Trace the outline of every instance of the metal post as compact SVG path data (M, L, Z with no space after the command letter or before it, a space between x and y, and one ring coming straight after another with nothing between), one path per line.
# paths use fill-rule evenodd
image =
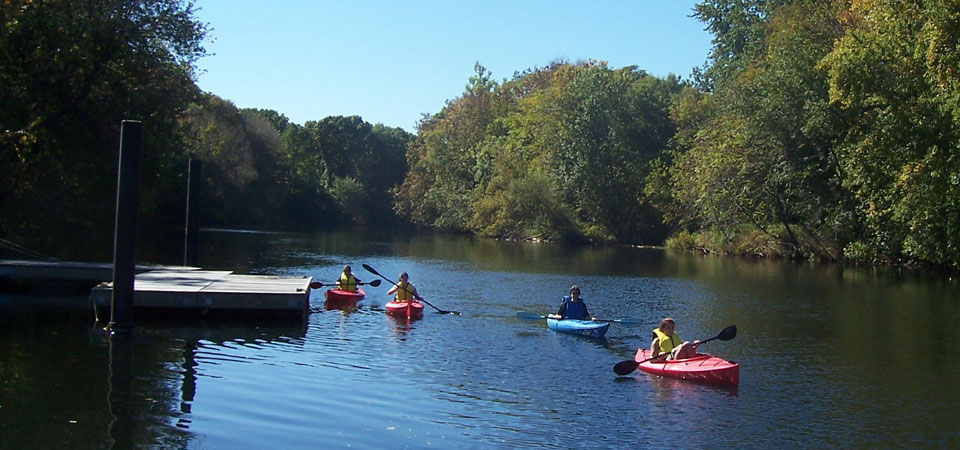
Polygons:
M138 191L142 134L142 123L138 121L124 120L121 126L121 137L118 174L114 253L113 283L111 307L111 320L106 329L112 334L130 334L133 326L133 302L135 271L135 251Z
M184 256L184 266L197 266L197 247L198 217L197 206L199 197L201 166L201 161L190 159L188 165L188 175L186 215L185 233Z

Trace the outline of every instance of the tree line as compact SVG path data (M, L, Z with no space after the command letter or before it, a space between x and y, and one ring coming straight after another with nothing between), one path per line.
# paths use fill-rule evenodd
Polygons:
M244 109L195 87L196 61L205 55L206 25L196 21L192 3L179 0L13 0L0 4L0 102L0 171L0 234L55 249L53 230L87 230L111 235L120 120L139 117L145 123L140 215L145 224L182 225L186 159L204 161L203 220L206 225L315 229L357 225L408 225L501 238L667 245L706 252L880 262L916 261L960 267L960 46L960 6L949 0L709 0L698 3L692 12L714 36L710 53L689 79L653 76L634 66L615 68L602 61L554 62L498 81L478 62L462 94L419 122L415 135L352 117L331 117L295 125L277 111Z
M406 170L405 147L412 136L404 130L366 123L359 117L329 117L299 125L275 111L244 109L196 87L196 62L207 54L202 45L209 29L195 18L194 3L180 0L11 0L0 4L0 147L0 237L60 257L63 241L87 240L94 246L107 246L112 238L120 123L125 119L141 120L144 124L139 217L144 230L184 225L187 160L202 160L201 223L206 226L324 229L350 224L395 223L390 189L401 181Z
M953 1L843 0L711 0L698 3L693 13L714 36L711 53L689 80L653 77L634 67L612 68L602 62L557 63L521 73L498 84L479 64L463 95L448 102L442 111L424 120L407 152L410 170L399 191L398 206L414 224L494 236L647 244L665 242L674 247L721 253L878 262L923 262L957 267L960 263L960 52L960 6Z

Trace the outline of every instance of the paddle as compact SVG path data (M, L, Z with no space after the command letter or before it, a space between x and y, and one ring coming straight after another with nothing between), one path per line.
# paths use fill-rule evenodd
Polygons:
M451 311L443 310L435 306L427 301L417 294L411 292L405 288L403 289L414 296L417 300L425 303L435 309L441 314L448 314L461 315L461 313L456 311ZM370 266L366 264L362 264L362 267L369 272L376 275L395 286L399 287L396 283L387 278L378 272Z
M663 355L662 353L641 361L629 360L625 360L618 363L612 368L617 375L625 375L629 374L638 368L639 364L655 359ZM736 336L737 330L735 325L731 325L726 328L715 337L700 341L701 344L717 339L724 341L728 341L732 339Z
M331 287L336 286L336 282L332 283L326 283L326 284L319 282L315 281L311 282L310 286L312 289L316 289L327 286ZM362 282L358 282L357 285L368 285L372 287L376 287L381 284L381 280L374 280L367 283Z
M601 322L616 323L630 325L639 325L641 321L634 319L596 319L592 321ZM549 316L540 315L535 313L529 312L517 312L517 318L525 320L536 320L545 319Z

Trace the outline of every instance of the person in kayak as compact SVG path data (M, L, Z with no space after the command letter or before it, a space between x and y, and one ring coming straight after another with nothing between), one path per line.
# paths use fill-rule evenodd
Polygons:
M654 361L685 359L694 357L700 341L696 340L692 344L688 341L683 341L675 331L675 321L671 318L667 317L660 321L659 327L653 330L653 340L650 347L651 354Z
M396 294L394 301L401 302L408 302L418 297L417 289L413 284L409 282L409 277L406 272L402 272L399 276L398 283L389 289L386 295Z
M580 288L574 284L570 289L570 295L562 298L561 304L557 313L549 316L550 318L563 319L592 320L597 320L591 316L584 301L580 297Z
M349 292L357 292L357 285L363 282L353 275L351 267L348 265L344 265L341 276L336 282L337 289Z

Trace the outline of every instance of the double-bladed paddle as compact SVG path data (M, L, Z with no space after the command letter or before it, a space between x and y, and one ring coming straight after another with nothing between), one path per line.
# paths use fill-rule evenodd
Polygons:
M641 361L629 360L625 360L618 363L612 368L617 375L628 375L638 368L639 364L652 360L664 355L663 352ZM717 339L724 341L728 341L732 339L736 336L737 330L735 324L727 327L716 336L705 340L701 340L698 345Z
M461 313L456 311L451 311L443 310L435 306L427 301L417 294L409 291L405 288L402 288L407 292L411 294L419 301L423 302L435 309L441 314L448 314L461 315ZM369 272L398 287L399 285L384 276L378 272L370 266L366 264L362 264L362 267Z
M310 283L310 287L313 289L316 289L327 286L330 287L336 286L336 282L332 283L323 283L316 281ZM381 280L374 280L368 283L360 282L356 283L358 286L363 285L368 285L372 287L376 287L381 284Z
M641 321L634 319L583 319L586 320L592 320L596 322L603 322L616 323L630 325L639 325ZM525 320L536 320L545 319L550 317L530 312L521 311L517 313L517 318Z

